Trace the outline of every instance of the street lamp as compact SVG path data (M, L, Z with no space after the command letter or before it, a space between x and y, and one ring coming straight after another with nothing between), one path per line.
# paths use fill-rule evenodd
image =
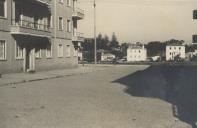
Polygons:
M96 44L97 46L96 35L96 0L94 0L94 5L93 3L94 9L94 61L96 65L97 63L97 48Z

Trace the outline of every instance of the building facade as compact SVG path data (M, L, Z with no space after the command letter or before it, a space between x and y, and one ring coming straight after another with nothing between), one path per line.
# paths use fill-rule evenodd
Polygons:
M25 71L23 72L45 70L63 68L67 68L76 67L78 63L77 58L77 52L74 47L73 42L74 32L74 22L76 23L74 12L75 14L74 4L77 0L0 0L0 73L18 72Z
M185 46L183 45L167 45L166 48L166 61L171 61L175 60L176 57L178 57L182 59L185 59Z
M101 61L113 61L115 59L115 55L110 53L106 53L102 52L101 55Z
M127 50L127 61L129 62L133 62L146 61L147 59L147 51L145 47L144 46L130 45Z

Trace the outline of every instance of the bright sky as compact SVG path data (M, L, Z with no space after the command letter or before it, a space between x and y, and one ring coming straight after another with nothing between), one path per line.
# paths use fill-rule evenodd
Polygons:
M97 33L107 34L110 38L113 32L115 32L117 36L119 41L134 42L138 41L144 43L151 41L160 41L172 39L172 38L177 39L184 40L188 43L192 43L192 35L197 33L197 20L193 20L193 10L197 9L197 0L96 0L97 4L96 19ZM85 18L86 19L79 21L79 31L84 33L84 37L93 37L93 26L94 20L93 16L94 12L93 7L93 0L78 0L78 5L80 8L85 10Z

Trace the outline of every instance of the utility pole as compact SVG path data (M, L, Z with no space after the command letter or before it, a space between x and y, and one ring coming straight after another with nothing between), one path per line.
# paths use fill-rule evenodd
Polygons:
M97 63L97 47L96 34L96 0L94 0L94 6L93 4L94 8L94 61L96 65Z

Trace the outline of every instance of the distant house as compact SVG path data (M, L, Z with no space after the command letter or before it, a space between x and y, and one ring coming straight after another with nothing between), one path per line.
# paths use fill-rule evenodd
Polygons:
M145 46L143 45L137 45L133 44L135 45L130 45L127 50L127 61L136 61L134 62L141 61L146 61L147 59L147 49L143 47Z
M161 60L161 56L154 56L150 58L152 59L150 60L155 61L160 61Z
M115 55L110 53L106 53L102 52L101 55L101 61L111 61L115 59Z
M185 55L186 57L185 52L185 46L180 44L168 44L166 47L166 61L170 61L175 60L176 56L177 57L181 59L185 59Z
M186 55L186 60L190 61L191 60L195 57L197 56L197 49L193 50L195 51L187 52Z

